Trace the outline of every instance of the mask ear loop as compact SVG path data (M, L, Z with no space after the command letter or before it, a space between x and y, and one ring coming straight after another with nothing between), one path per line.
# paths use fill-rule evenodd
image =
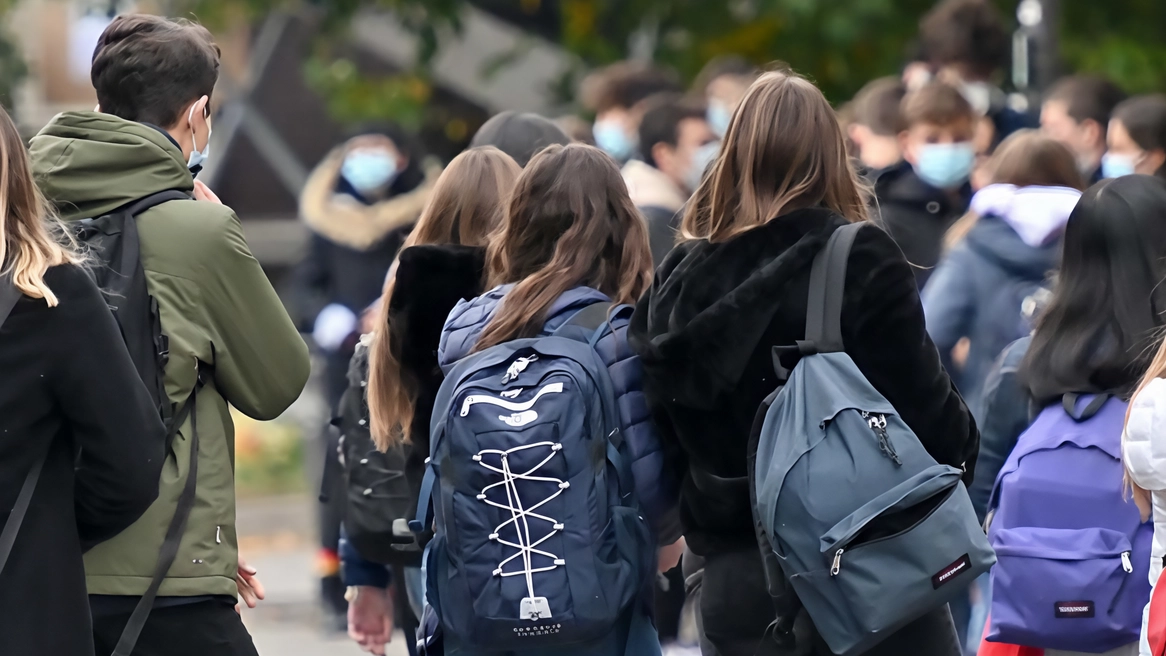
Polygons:
M194 152L202 152L197 147L196 133L193 124L193 114L198 101L196 101L191 107L188 113L188 124L191 130L192 136L192 148ZM209 99L208 101L203 110L204 120L209 119ZM209 123L208 126L208 140L207 147L209 147L209 138L210 134Z

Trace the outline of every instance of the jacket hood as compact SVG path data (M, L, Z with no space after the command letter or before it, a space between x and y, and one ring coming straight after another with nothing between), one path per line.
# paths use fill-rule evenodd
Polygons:
M675 401L696 408L706 408L724 393L735 388L778 307L770 300L796 275L806 269L835 228L847 222L827 209L813 208L790 213L727 242L696 241L679 245L658 269L651 293L641 299L631 323L630 340L644 365L659 380L679 381L669 391Z
M644 162L637 160L631 160L622 168L622 174L633 204L638 208L649 207L661 207L674 213L682 207L687 200L687 196L676 186L674 182L658 169Z
M34 175L43 193L55 203L63 219L74 220L99 216L154 193L169 190L192 191L194 181L180 150L158 129L108 114L87 111L60 113L30 141L30 153Z
M993 184L982 189L972 198L970 210L980 216L993 215L1002 219L1012 227L1023 242L1030 246L1039 247L1058 238L1082 194L1073 188L1036 186L1018 187L1006 184Z
M562 129L548 119L536 114L505 111L494 116L485 122L475 134L470 144L471 148L486 146L493 146L512 157L519 166L525 168L531 158L537 153L549 145L566 145L572 142Z
M965 238L967 246L981 256L991 261L1013 275L1027 280L1040 280L1045 278L1049 272L1057 268L1059 263L1061 246L1059 239L1053 239L1042 246L1032 247L1024 241L1010 223L1000 217L990 215L981 217Z
M343 146L330 152L310 176L301 194L300 213L305 224L314 232L333 242L360 251L369 250L393 230L415 223L419 217L441 172L440 166L427 167L424 181L413 190L390 197L380 202L367 205L346 194L335 192L345 151Z
M446 371L458 361L471 353L481 333L493 317L506 294L512 289L514 285L501 285L472 300L459 302L451 312L442 331L438 353L439 365ZM562 325L578 312L593 304L610 301L609 297L597 290L587 287L577 287L562 294L549 308L543 331L547 335Z

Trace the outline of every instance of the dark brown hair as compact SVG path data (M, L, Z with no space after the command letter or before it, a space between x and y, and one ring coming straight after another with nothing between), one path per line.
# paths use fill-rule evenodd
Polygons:
M542 330L548 309L564 292L579 286L589 286L609 296L614 303L634 303L649 286L653 271L646 224L632 203L616 162L603 152L589 145L550 146L533 158L517 182L502 228L491 239L486 260L491 286L515 283L474 346L477 351L513 339L535 336Z
M1133 141L1145 151L1166 150L1166 94L1149 94L1131 98L1118 105L1114 111L1112 118L1120 121ZM1166 165L1162 165L1156 173L1157 176L1166 178Z
M947 126L963 121L974 122L977 114L968 101L955 87L939 82L932 82L906 95L902 102L902 118L907 127L922 124L929 124Z
M662 143L676 147L679 137L679 126L684 120L694 119L705 122L707 114L707 109L703 101L686 97L675 93L665 93L653 96L644 101L645 110L639 125L639 141L643 157L651 164L656 166L651 150L657 144Z
M501 221L502 212L521 170L511 157L490 145L465 151L449 163L436 182L426 207L402 249L424 244L453 244L484 246ZM369 383L367 395L372 436L379 449L386 450L402 436L407 440L419 385L401 365L394 353L400 352L401 346L394 343L393 331L389 329L391 300L394 286L393 274L388 277L380 306L379 317L369 352Z
M179 115L192 103L202 97L211 95L218 77L220 51L209 31L196 23L180 19L175 20L143 14L116 17L100 36L92 58L91 79L102 111L128 120L149 123L165 128L172 128L183 117Z
M717 159L689 203L681 228L682 238L722 242L794 210L822 205L853 221L867 220L867 206L856 174L847 153L841 128L831 106L815 85L790 71L767 72L752 84L735 113Z
M625 61L610 65L591 74L583 80L580 96L585 107L599 113L615 108L630 108L647 98L660 92L681 92L683 89L674 73L668 70L641 63Z
M964 68L963 74L986 79L1007 64L1010 57L1012 36L997 8L987 0L945 0L925 15L920 24L920 36L923 48L929 60L941 66L952 65Z
M862 88L851 103L851 123L868 127L875 135L886 136L896 136L907 128L902 113L902 102L908 90L898 77L884 77L872 81Z
M1105 129L1115 108L1128 97L1123 90L1107 78L1095 75L1077 75L1063 78L1056 83L1046 97L1045 102L1054 101L1063 102L1070 117L1078 123L1088 120L1093 120L1101 126L1103 140Z

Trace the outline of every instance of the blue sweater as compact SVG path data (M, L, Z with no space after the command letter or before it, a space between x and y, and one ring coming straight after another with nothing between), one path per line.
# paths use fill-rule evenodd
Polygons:
M612 321L612 331L598 342L596 350L607 367L614 386L619 409L621 429L632 455L632 467L637 495L645 515L653 527L660 544L670 544L680 537L681 529L678 514L678 486L665 462L665 455L651 418L642 386L642 368L638 357L629 346L627 339L628 319L617 318ZM505 285L494 289L473 300L460 302L451 313L442 332L438 353L439 364L447 372L460 360L472 352L479 336L496 312L502 300L513 286ZM542 334L549 335L583 309L597 303L611 301L604 293L585 287L578 287L563 294L548 310Z

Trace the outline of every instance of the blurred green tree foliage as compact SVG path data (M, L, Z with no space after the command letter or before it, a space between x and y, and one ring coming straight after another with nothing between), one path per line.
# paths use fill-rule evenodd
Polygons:
M911 54L919 19L937 0L176 0L171 4L181 14L192 13L208 23L244 16L254 19L274 10L308 10L317 14L326 29L315 54L306 65L310 83L330 98L334 113L343 120L358 121L388 109L412 126L424 119L423 104L429 99L429 65L445 41L457 38L463 6L470 3L500 15L564 46L586 66L603 65L638 53L675 68L690 80L711 57L735 53L759 64L781 59L814 80L834 102L850 98L867 80L896 72ZM1105 2L1062 0L1061 40L1065 70L1104 73L1134 92L1166 89L1166 5L1163 0L1109 0ZM334 54L353 15L364 9L392 9L418 37L418 68L398 76L374 77L360 74L345 58ZM558 92L570 93L581 70L566 71ZM1012 23L1017 0L996 0L1008 20ZM483 62L483 75L505 62Z

